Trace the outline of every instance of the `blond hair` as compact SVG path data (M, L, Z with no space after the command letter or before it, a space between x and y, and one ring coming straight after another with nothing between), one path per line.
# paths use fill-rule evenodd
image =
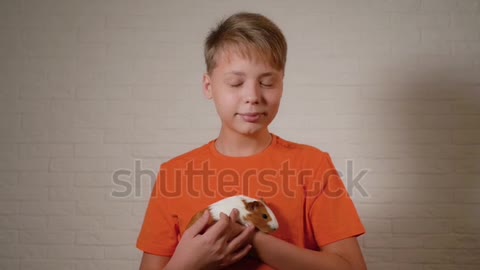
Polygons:
M232 50L240 55L249 59L256 58L265 61L272 67L278 70L285 70L287 47L287 42L282 32L276 24L261 14L244 12L240 12L232 15L226 19L221 21L215 28L211 30L205 40L204 47L204 54L207 71L209 74L216 67L219 54Z

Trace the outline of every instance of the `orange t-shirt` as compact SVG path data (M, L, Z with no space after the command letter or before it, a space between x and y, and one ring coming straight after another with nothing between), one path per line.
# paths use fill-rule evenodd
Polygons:
M178 243L192 216L209 205L223 198L241 194L255 198L263 198L278 219L279 229L272 235L300 247L316 250L327 244L350 237L364 234L365 230L341 179L338 174L328 153L319 150L311 146L289 142L273 134L272 144L262 152L248 157L232 157L224 156L216 150L213 139L207 144L162 164L160 171L149 202L144 221L136 246L145 252L161 256L172 256ZM247 257L230 269L272 269L256 260Z

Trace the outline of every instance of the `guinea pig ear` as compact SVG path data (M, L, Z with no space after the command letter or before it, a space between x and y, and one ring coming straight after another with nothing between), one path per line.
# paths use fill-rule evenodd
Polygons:
M260 206L261 204L257 201L254 201L246 203L246 208L248 211L252 211L253 212L257 210Z

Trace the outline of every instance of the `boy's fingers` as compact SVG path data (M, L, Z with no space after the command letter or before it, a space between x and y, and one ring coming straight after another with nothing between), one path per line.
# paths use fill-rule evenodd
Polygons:
M248 226L237 236L230 241L228 247L228 252L233 252L250 241L255 229L253 226Z
M186 231L185 231L184 235L188 235L192 237L200 233L205 227L208 223L210 218L210 212L208 211L204 211L203 215Z
M230 224L230 220L228 216L224 213L220 213L220 217L219 221L209 228L204 235L210 237L214 239L218 239L224 236L225 235L225 231L229 228Z
M233 264L239 261L243 258L249 253L252 248L252 245L249 244L247 245L237 252L231 257L231 262L230 260L229 264Z
M235 208L233 208L230 214L230 218L232 221L237 222L239 217L239 211Z

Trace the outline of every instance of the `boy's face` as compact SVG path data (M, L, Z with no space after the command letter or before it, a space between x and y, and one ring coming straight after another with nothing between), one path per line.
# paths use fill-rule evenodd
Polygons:
M203 80L203 88L205 96L209 99L213 99L217 112L221 119L222 123L222 130L247 135L252 135L263 132L268 132L268 126L277 114L283 90L283 79L284 73L273 68L267 63L260 61L251 60L236 53L221 53L217 58L217 66L212 70L211 74L205 74Z

